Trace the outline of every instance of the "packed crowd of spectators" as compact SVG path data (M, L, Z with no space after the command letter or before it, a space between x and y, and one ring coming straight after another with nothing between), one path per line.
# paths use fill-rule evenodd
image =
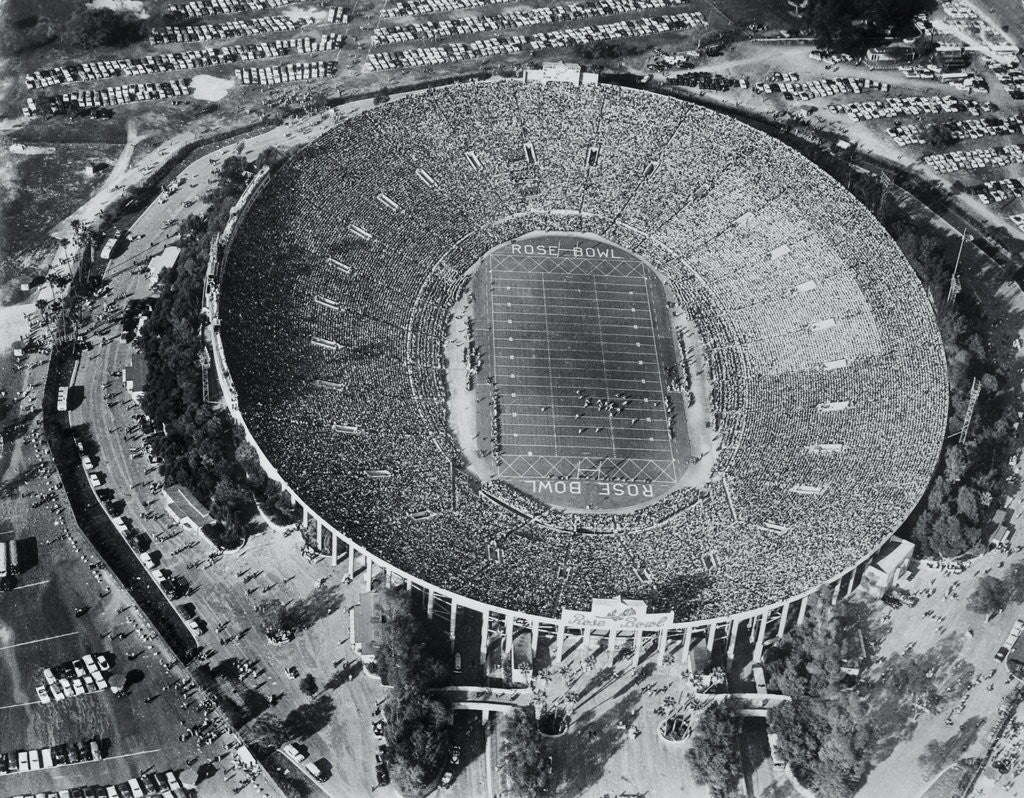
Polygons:
M587 0L583 2L506 12L492 15L455 17L454 18L378 27L373 30L371 39L373 46L416 40L442 38L550 23L568 22L583 19L653 9L658 9L678 5L674 0Z
M561 607L588 608L591 597L625 594L677 612L677 621L760 607L825 582L869 553L905 519L930 479L945 427L947 384L941 341L924 291L893 240L845 190L775 140L713 111L658 95L613 87L491 81L429 90L351 117L282 166L241 221L225 261L220 320L224 349L247 425L289 485L338 530L397 566L440 586L490 603L553 616ZM710 381L715 459L710 480L700 487L683 487L637 510L573 514L554 509L500 481L478 482L448 426L444 344L456 302L468 289L467 271L489 248L543 229L605 236L640 256L662 275L676 303L698 329ZM313 338L337 343L336 349L313 345Z
M32 116L38 114L54 115L150 100L187 96L191 91L189 78L157 83L128 84L97 89L85 89L54 96L41 96L37 98L28 98L22 109L23 116Z
M570 46L577 46L625 38L633 38L708 25L701 12L689 12L653 17L642 17L608 23L552 31L479 39L463 43L455 42L437 46L370 53L367 64L376 71L434 64L454 63L466 60Z
M309 37L206 48L197 50L160 53L132 58L106 59L38 70L26 76L25 81L29 89L44 88L62 84L127 76L138 76L224 64L280 57L296 53L312 53L340 49L343 37L336 33L329 33L317 38Z

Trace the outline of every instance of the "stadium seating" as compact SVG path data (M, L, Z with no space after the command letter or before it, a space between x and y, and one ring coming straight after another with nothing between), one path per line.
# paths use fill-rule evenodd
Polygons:
M592 597L624 594L676 612L677 620L723 615L764 606L829 580L871 552L904 521L930 479L944 431L948 392L943 351L928 298L893 240L842 187L779 142L723 115L677 100L624 88L489 81L427 90L352 117L298 153L270 180L241 223L225 265L220 330L242 413L258 443L293 489L336 528L396 566L441 587L502 607L552 616L562 607L585 608ZM710 380L716 459L710 481L698 488L685 486L629 514L572 514L552 509L502 482L481 483L459 469L452 498L451 463L467 462L448 428L446 372L442 346L455 302L467 289L466 271L491 247L539 229L600 234L631 250L657 269L702 338ZM707 574L701 556L713 551L721 567ZM310 345L313 337L339 343L336 349ZM357 426L358 434L339 434L337 425Z

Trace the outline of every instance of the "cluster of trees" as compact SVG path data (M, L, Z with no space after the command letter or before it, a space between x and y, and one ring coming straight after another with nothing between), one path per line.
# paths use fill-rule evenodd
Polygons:
M708 786L713 798L723 798L734 794L738 782L742 776L740 740L742 729L742 720L737 711L739 700L731 698L719 703L714 703L704 711L694 729L691 745L686 754L687 761L693 771L696 783Z
M1016 445L1013 410L1016 399L1008 365L992 347L991 330L987 325L989 311L967 292L962 292L954 306L939 302L937 316L945 347L951 393L948 431L955 434L966 422L972 384L977 378L981 391L971 420L969 437L962 445L954 437L947 441L940 464L923 506L913 518L911 534L925 556L955 556L979 549L983 542L985 526L1007 490L1008 462ZM941 282L931 282L930 286L941 292ZM943 265L944 261L937 258L930 263Z
M916 15L933 11L936 6L936 0L810 0L805 16L819 47L860 55L870 46L890 34L902 32L908 29Z
M907 738L923 714L939 715L962 696L975 678L974 667L959 657L960 641L952 636L925 650L896 653L871 666L887 629L875 622L867 604L842 602L832 607L829 591L822 592L809 605L804 622L767 651L765 666L772 686L792 698L769 711L768 731L778 735L776 750L804 786L827 798L850 798L862 789L872 764L890 757L899 743Z
M259 157L253 166L238 156L226 159L216 188L208 198L212 204L204 218L192 214L181 226L182 251L176 265L162 274L158 295L141 336L141 348L147 364L147 377L142 405L145 412L164 433L155 444L163 475L168 481L185 485L207 506L218 523L206 531L217 544L231 549L245 540L247 525L255 512L257 496L266 498L272 515L280 516L289 509L279 489L271 490L255 454L227 412L203 402L199 353L203 343L202 331L210 321L202 315L202 294L211 236L225 225L230 208L244 189L249 174L264 163L278 163L280 154L270 150Z
M923 504L909 521L909 532L925 556L954 556L979 550L983 542L986 525L1008 490L1009 460L1018 448L1014 411L1018 400L1006 344L995 337L994 329L1004 313L993 298L987 301L968 289L961 292L953 305L945 301L955 262L957 244L920 225L895 208L883 207L881 220L903 249L932 297L945 351L951 394L947 432L956 433L965 425L973 382L977 378L981 391L974 409L966 442L961 445L956 437L948 438L934 479Z
M141 18L130 12L105 8L91 8L84 2L80 2L63 21L56 21L45 16L30 16L17 19L6 16L0 28L0 55L16 55L51 44L70 50L86 50L101 47L123 47L146 39L149 32L149 20Z
M927 145L934 149L941 149L950 146L956 143L956 138L950 128L946 125L938 123L934 123L927 126L924 131L924 138Z
M106 8L90 8L84 2L75 7L63 26L61 34L61 46L73 49L91 49L99 47L120 47L144 40L149 32L148 21L130 12Z
M519 707L501 717L501 742L498 757L509 793L515 798L535 798L551 789L552 776L536 717Z
M412 797L425 795L435 783L447 762L451 747L452 711L442 696L429 688L447 685L451 675L447 642L435 633L421 608L407 591L388 590L379 600L384 620L376 653L377 672L392 689L384 706L385 736L388 746L388 764L392 779L403 795Z
M780 644L769 649L765 667L774 688L791 696L792 700L771 710L768 717L769 731L778 734L778 752L790 765L799 781L819 794L833 798L846 798L855 794L866 778L875 742L866 702L860 691L850 688L842 666L842 650L848 635L871 632L856 614L857 608L841 604L834 608L824 599L809 605L804 624L787 634Z
M1011 564L1005 577L1001 578L988 575L984 575L980 577L976 588L968 598L967 607L974 612L990 617L995 615L1005 609L1010 602L1024 602L1024 563L1016 562Z

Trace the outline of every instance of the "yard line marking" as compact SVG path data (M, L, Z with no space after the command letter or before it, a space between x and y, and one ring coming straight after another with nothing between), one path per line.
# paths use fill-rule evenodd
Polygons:
M0 647L0 651L34 644L71 636L75 636L79 634L78 630L67 633L21 642Z

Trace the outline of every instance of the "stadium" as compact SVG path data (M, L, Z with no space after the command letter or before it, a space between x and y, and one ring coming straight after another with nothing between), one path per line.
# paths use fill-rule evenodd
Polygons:
M324 549L372 584L374 572L423 592L428 609L451 618L453 640L457 608L474 609L501 629L532 628L533 636L589 633L658 634L713 640L749 620L760 642L802 617L805 597L827 583L845 594L918 503L931 477L946 429L948 390L943 350L929 298L897 246L865 208L825 173L773 138L717 111L653 93L611 86L495 80L426 90L353 114L297 153L249 194L224 243L211 299L217 372L229 406L270 474L293 496Z

